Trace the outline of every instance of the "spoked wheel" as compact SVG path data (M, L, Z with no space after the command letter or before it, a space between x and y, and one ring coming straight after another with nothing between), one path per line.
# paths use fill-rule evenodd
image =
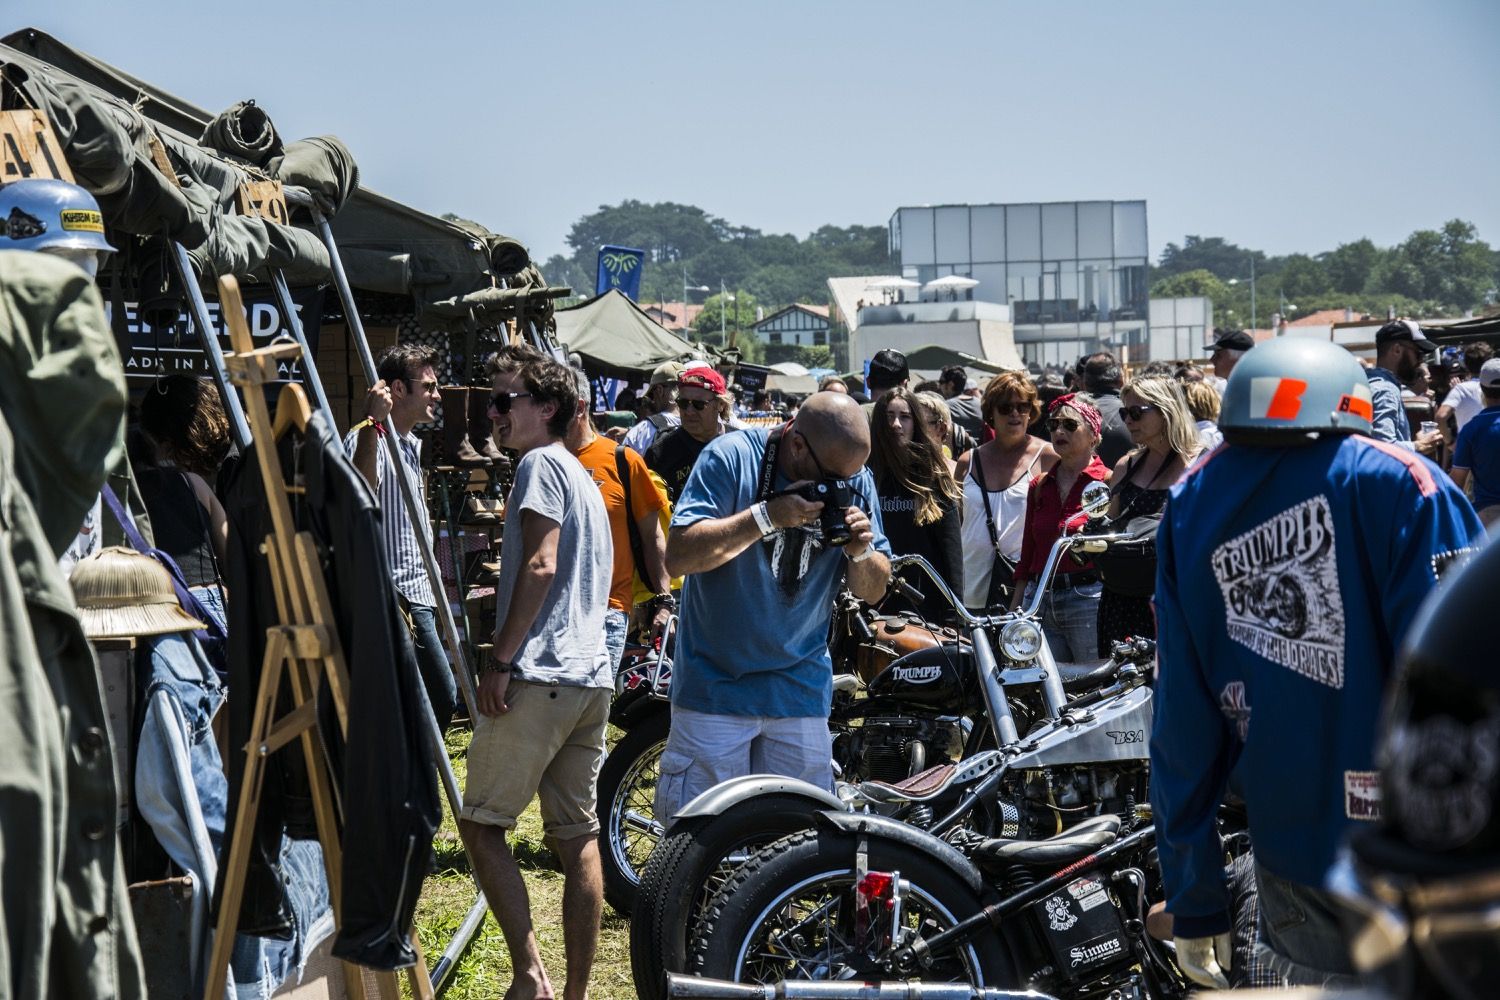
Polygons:
M649 859L641 875L641 888L631 922L630 947L633 974L639 1000L658 1000L665 996L665 973L686 971L698 926L716 892L726 884L738 867L766 845L788 835L811 829L816 813L829 807L824 803L792 794L768 793L744 799L717 815L677 819Z
M601 768L598 783L598 809L601 822L600 851L606 901L622 916L631 915L640 883L640 873L661 836L661 827L655 820L653 804L659 773L660 759L666 744L670 723L670 712L662 711L643 720L625 734L608 754Z
M925 938L951 927L983 906L977 892L945 866L913 848L872 838L868 844L869 871L898 873L901 902L899 920L882 900L871 906L856 888L855 837L834 830L799 834L765 849L741 867L714 900L697 943L694 972L705 976L766 985L783 980L856 980L870 982L889 977L885 963L897 940L920 932ZM1015 984L1010 961L995 931L986 931L939 955L921 975L921 980L996 987Z

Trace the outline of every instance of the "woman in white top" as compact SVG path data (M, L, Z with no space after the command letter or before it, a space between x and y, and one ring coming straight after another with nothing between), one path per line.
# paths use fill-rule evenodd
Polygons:
M995 433L994 439L960 456L954 473L963 486L964 604L975 611L1009 604L1011 575L1021 551L1029 486L1032 479L1050 469L1058 459L1049 443L1026 433L1041 411L1036 388L1025 372L1013 371L997 375L986 388L981 401L981 415Z

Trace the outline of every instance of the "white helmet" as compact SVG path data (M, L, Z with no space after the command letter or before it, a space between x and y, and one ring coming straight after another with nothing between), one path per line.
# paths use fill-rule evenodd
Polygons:
M46 252L72 260L94 276L97 272L98 254L116 252L104 237L103 216L94 197L82 187L59 180L28 179L14 182L0 188L0 220L5 238L0 240L0 248Z
M1290 443L1317 433L1370 434L1373 417L1372 393L1362 366L1347 350L1326 341L1285 337L1258 345L1241 358L1230 375L1224 394L1218 426L1231 443Z

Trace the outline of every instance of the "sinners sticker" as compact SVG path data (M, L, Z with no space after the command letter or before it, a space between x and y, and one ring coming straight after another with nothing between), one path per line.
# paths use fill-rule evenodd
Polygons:
M1119 935L1102 935L1069 948L1070 969L1082 966L1091 966L1120 956L1125 952Z
M1339 590L1333 525L1327 498L1319 495L1280 513L1247 532L1220 545L1212 552L1211 563L1226 605L1228 637L1267 660L1336 690L1344 684L1344 614Z

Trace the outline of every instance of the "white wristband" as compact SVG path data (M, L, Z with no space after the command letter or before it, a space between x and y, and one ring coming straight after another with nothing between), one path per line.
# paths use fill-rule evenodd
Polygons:
M763 538L775 532L776 528L769 515L767 502L762 501L753 505L750 509L761 534Z
M846 551L846 557L853 563L859 563L873 557L876 553L872 546L866 548L859 556L848 556Z

